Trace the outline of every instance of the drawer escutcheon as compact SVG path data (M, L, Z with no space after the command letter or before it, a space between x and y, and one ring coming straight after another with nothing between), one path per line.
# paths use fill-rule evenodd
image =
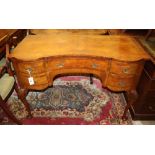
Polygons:
M119 86L124 87L126 86L126 83L124 81L120 81L118 84Z

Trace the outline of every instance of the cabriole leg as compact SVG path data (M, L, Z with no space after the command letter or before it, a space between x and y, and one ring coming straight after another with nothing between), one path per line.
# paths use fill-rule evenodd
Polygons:
M134 90L127 92L127 96L128 100L127 98L127 104L124 111L122 118L123 120L127 120L127 112L131 106L133 104L134 104L138 97L138 95L136 91L137 90Z
M27 111L28 111L28 117L31 118L32 118L32 116L30 106L26 99L26 94L27 96L28 90L26 89L18 89L16 84L15 89L16 91L20 100L22 101L25 106Z

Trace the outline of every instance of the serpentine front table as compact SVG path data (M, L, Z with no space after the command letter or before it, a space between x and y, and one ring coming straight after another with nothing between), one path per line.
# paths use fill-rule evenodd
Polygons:
M72 74L92 74L96 76L101 80L103 87L110 89L112 91L118 92L125 91L129 93L129 99L123 115L123 119L125 119L127 111L134 102L136 98L136 87L143 68L144 62L150 58L150 57L139 44L135 39L130 37L124 36L116 36L86 35L64 35L62 34L56 35L30 35L25 38L14 50L9 56L9 57L13 64L22 95L25 99L28 90L42 90L52 85L54 79L57 75Z

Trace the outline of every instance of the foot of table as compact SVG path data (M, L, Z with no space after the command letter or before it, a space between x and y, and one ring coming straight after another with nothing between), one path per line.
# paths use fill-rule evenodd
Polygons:
M132 91L127 92L128 99L127 104L124 111L122 118L123 120L127 120L128 119L127 115L127 111L128 111L132 104L134 104L138 97L136 90L132 90Z

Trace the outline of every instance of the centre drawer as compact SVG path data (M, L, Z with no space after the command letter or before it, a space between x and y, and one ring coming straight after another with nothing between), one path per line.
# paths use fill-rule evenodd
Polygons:
M52 69L70 69L85 68L99 70L107 70L108 66L108 61L107 59L103 59L87 58L60 58L56 59L50 60L48 62L48 66Z
M138 69L141 65L141 62L126 62L116 61L112 61L111 66L110 72L113 73L118 74L123 76L134 75L137 73Z

